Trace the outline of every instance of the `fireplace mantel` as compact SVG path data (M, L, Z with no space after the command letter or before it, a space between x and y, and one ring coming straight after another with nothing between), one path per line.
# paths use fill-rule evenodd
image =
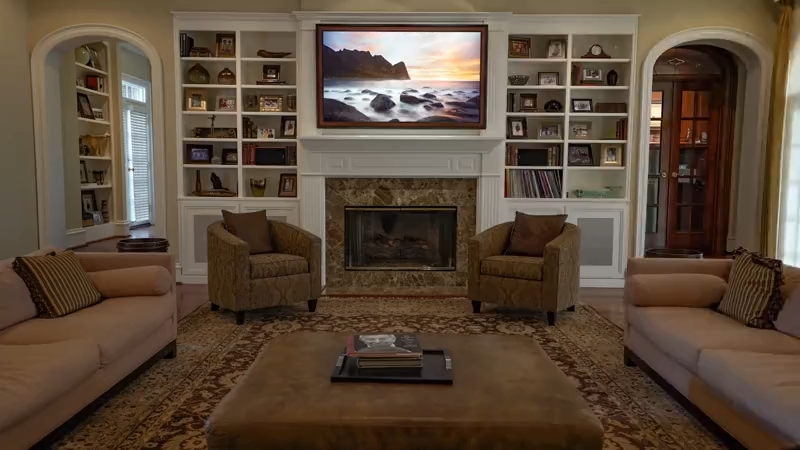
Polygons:
M364 135L348 134L328 134L324 135L300 136L299 140L308 152L368 152L381 151L388 155L392 153L414 153L421 152L489 154L499 145L503 143L504 137L500 136L467 134L459 135L422 134L406 135L395 135L373 134Z

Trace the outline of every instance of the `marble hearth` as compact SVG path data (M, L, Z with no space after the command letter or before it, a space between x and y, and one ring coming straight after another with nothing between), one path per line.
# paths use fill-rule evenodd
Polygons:
M326 279L328 288L357 287L386 287L465 286L467 278L467 240L476 233L477 179L471 178L326 178L325 183L325 229ZM443 271L413 270L345 270L345 207L384 207L408 206L412 207L441 206L455 207L457 211L456 224L455 270Z

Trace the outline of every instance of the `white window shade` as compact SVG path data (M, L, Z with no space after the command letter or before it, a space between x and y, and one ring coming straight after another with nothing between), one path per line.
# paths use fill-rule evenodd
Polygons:
M123 110L123 120L124 142L128 175L129 220L133 226L151 222L151 207L152 199L151 176L152 170L150 144L151 139L149 109L145 106L125 102Z

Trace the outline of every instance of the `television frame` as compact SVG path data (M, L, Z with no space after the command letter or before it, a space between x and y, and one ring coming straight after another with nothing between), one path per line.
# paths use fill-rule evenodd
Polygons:
M465 25L429 25L381 24L316 24L316 108L317 128L357 128L400 129L487 129L487 96L488 36L488 25L483 24ZM322 55L323 33L327 31L339 31L412 32L479 32L481 37L480 63L480 92L481 100L479 105L480 115L478 122L328 122L323 120L324 80L322 70L323 60Z

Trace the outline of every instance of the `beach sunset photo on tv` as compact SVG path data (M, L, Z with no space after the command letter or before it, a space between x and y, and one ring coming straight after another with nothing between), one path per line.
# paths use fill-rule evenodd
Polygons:
M455 26L343 25L317 25L317 127L324 128L464 128L482 129L486 127L486 65L487 27L482 25Z

